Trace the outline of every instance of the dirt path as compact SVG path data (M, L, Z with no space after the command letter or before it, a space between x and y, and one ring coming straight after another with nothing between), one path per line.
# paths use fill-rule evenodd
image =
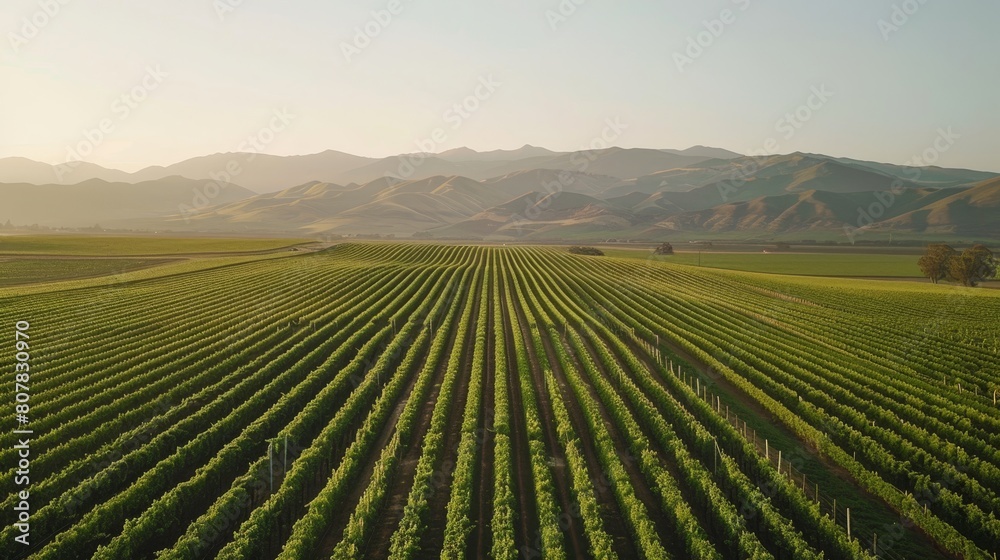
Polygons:
M718 527L710 517L706 508L697 507L701 500L695 493L693 488L684 483L684 478L677 466L672 460L668 459L671 455L668 450L663 447L654 433L639 420L642 416L630 399L619 392L623 401L631 415L636 418L642 432L648 439L653 449L659 451L660 463L677 483L685 502L691 505L692 511L713 542L722 542L726 537L718 531ZM641 351L637 344L626 337L620 339L624 342L633 355L637 357L649 371L654 371L654 366ZM630 371L628 366L618 352L612 350L613 359L623 371ZM602 370L602 374L605 380L614 385L614 381L607 372ZM645 391L638 387L640 393L649 398ZM640 375L645 372L632 372L633 375ZM593 347L588 345L589 350L593 353Z
M534 348L534 343L524 307L517 304L516 308L519 318L521 334L527 347L532 376L532 383L538 405L547 454L550 458L557 496L563 514L560 520L560 528L564 531L567 557L581 559L587 557L587 540L583 534L583 525L578 516L573 516L572 486L569 479L568 467L555 430L555 421L545 384L543 369L537 354L541 349Z
M515 545L519 551L530 550L536 543L536 537L540 537L538 530L538 519L534 495L531 468L527 460L529 452L524 423L523 408L520 395L520 382L516 370L516 352L512 338L514 334L505 296L502 305L505 340L509 366L508 379L512 443L511 452L514 465L514 490L518 503L515 531Z
M451 482L457 464L459 447L473 364L473 356L475 345L476 324L480 320L479 313L482 294L481 287L475 280L471 287L474 293L467 297L466 305L471 305L473 310L462 347L459 377L455 389L456 393L451 398L442 453L431 488L431 494L428 498L428 505L426 527L422 535L420 551L415 558L439 559L444 543L444 535L447 522L447 507L451 494Z
M425 404L420 413L417 431L422 436L414 438L413 443L407 447L401 460L398 465L396 474L393 478L392 487L376 529L372 532L371 546L376 557L388 557L391 536L400 523L408 496L408 491L413 481L420 452L419 442L429 426L431 414L430 407ZM394 428L406 404L413 395L413 389L416 384L418 375L414 375L404 392L404 396L397 405L386 425L394 427L388 434L382 433L376 446L380 449L388 442L388 436L395 432ZM440 380L433 387L427 403L435 402L440 386ZM328 555L337 544L324 541L324 556ZM444 368L439 366L434 374L436 381L443 377ZM429 356L425 353L416 371L422 370ZM338 532L333 530L329 536L336 536L338 541L343 528ZM370 473L367 468L364 477L370 480Z
M475 528L466 547L468 558L487 558L492 545L491 519L492 521L494 486L494 437L492 428L494 419L493 401L496 381L495 338L492 334L496 328L503 328L498 322L493 305L489 305L487 333L486 361L487 367L483 387L483 409L477 431L478 461L471 504L475 510L472 514L475 524ZM488 293L492 294L493 280L491 279ZM507 371L499 374L506 375Z
M345 501L345 506L338 510L341 514L330 521L329 526L320 545L321 557L329 557L335 547L341 539L350 517L366 489L374 471L374 467L380 455L381 451L388 443L395 432L396 425L408 399L415 387L418 375L412 374L404 391L405 398L401 398L394 409L389 419L384 423L381 431L369 454L364 468L358 478L358 482ZM282 534L287 538L290 528ZM360 418L357 423L364 422ZM347 504L352 504L348 508Z
M434 372L434 379L428 399L421 408L412 439L397 467L392 483L394 490L389 494L377 528L372 532L373 538L368 542L374 545L384 544L387 549L382 557L387 556L389 541L402 516L402 511L408 497L408 489L412 483L421 448L420 444L429 427L434 404L437 400L448 361L444 358ZM339 510L341 514L329 522L327 531L322 540L319 549L323 558L329 557L341 538L353 511L367 488L380 454L396 431L396 425L417 383L419 375L429 357L430 341L390 417L382 426L380 434L367 458L366 464L353 490Z
M589 379L583 378L584 384L589 394L599 405L599 412L610 433L612 440L616 442L619 458L629 476L638 499L645 505L649 517L656 527L657 534L663 537L674 535L673 526L660 507L660 502L642 473L630 450L624 447L625 438L610 415L605 404L600 398ZM684 550L677 550L678 542L672 538L664 538L663 543L664 547L671 551L679 558L684 557ZM593 346L592 341L583 336L584 344L588 353L595 363L600 364L600 357ZM572 406L579 406L574 401Z
M590 437L579 437L578 440L592 480L596 497L601 514L604 529L612 539L615 553L621 558L637 558L639 555L625 521L625 517L611 489L605 473L601 466L593 441ZM579 407L576 403L571 390L566 381L566 373L559 364L552 342L549 337L543 337L543 343L556 380L557 387L569 412L571 424L577 434L588 434L590 431ZM582 371L579 360L568 346L565 350L574 362L578 371Z

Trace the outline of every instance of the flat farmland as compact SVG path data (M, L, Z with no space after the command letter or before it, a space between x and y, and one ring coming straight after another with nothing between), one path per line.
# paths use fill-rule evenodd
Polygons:
M0 549L0 558L229 558L760 558L993 558L1000 544L1000 422L1000 291L845 279L828 286L814 279L701 268L659 260L569 255L564 248L345 243L322 251L100 285L15 295L0 289L0 325L31 324L31 546ZM17 463L12 417L0 438L4 465ZM6 512L17 506L13 469L0 475ZM13 342L0 349L0 364L14 363ZM3 377L4 390L14 393L13 375ZM7 525L2 538L11 541L19 530Z
M273 251L303 244L307 240L291 239L222 237L217 238L109 235L102 236L86 235L0 235L0 255L39 255L94 256L168 255Z
M621 258L648 259L653 261L711 268L790 275L834 276L843 277L918 278L923 278L917 265L918 255L900 254L874 254L850 251L817 253L801 252L777 252L747 251L733 252L705 250L700 253L681 246L673 256L651 256L649 249L604 249L607 255Z
M0 287L24 285L103 276L127 272L170 262L166 259L126 259L40 258L0 258Z

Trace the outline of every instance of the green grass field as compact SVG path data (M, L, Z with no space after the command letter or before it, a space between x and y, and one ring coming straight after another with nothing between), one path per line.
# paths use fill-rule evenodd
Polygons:
M704 251L700 255L696 252L678 252L672 256L653 256L648 249L613 249L604 249L607 256L636 259L649 259L662 262L698 266L699 262L702 267L778 274L853 277L888 277L913 278L921 276L917 264L917 257L910 255L902 255L855 253L764 253L760 252L730 253Z
M249 252L274 250L309 242L303 239L223 238L151 237L54 235L18 236L0 236L0 255L35 254L45 255L104 256L153 255Z

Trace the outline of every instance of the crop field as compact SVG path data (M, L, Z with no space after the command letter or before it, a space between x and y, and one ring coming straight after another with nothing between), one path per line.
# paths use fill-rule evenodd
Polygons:
M142 255L160 255L190 253L222 253L271 251L304 243L306 240L288 239L252 238L215 238L100 236L68 235L0 235L0 255L22 255L27 254L42 255L113 256Z
M918 256L902 254L871 254L852 252L833 253L731 252L696 251L682 250L671 256L651 256L649 249L604 249L606 255L621 258L650 259L654 261L705 267L777 274L855 277L879 277L922 278L917 262Z
M17 295L0 289L0 324L5 328L0 364L13 373L16 352L30 352L30 421L17 427L9 414L0 441L2 510L16 511L17 428L30 428L30 547L0 546L0 558L75 559L558 558L743 559L950 558L995 559L1000 541L1000 291L841 279L831 286L811 279L697 268L664 261L569 255L564 248L345 243L323 251L109 284ZM22 350L13 339L17 322L30 323ZM8 523L1 538L9 544L22 532ZM3 376L4 394L15 393L14 374Z
M170 262L166 259L78 259L56 258L36 259L0 258L0 287L4 287L109 275L127 272Z

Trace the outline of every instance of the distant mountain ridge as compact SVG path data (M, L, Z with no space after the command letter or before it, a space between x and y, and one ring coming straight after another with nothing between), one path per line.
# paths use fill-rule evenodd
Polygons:
M84 162L75 162L71 164L52 165L18 157L0 158L0 183L48 184L75 184L93 179L97 179L110 182L142 182L132 180L132 176L128 173L122 171L105 168L95 164Z
M761 236L840 234L848 229L935 235L962 235L1000 239L1000 176L994 173L936 167L916 168L804 153L751 157L699 146L683 150L620 148L561 153L527 145L517 149L482 152L462 148L435 154L412 154L376 159L335 152L289 157L243 154L218 154L130 174L140 184L92 179L73 185L0 184L0 220L74 227L100 223L109 227L156 230L322 235L380 235L472 239L657 239L680 232ZM52 173L51 165L0 159L0 172L15 170L22 177ZM326 173L339 177L338 181L309 179ZM175 171L204 177L162 176ZM116 174L96 167L76 171ZM212 171L219 164L227 173Z
M51 165L22 158L0 158L0 183L73 184L96 178L112 182L137 183L176 176L205 181L225 179L259 193L274 192L313 181L342 184L365 183L384 177L395 177L403 180L422 179L438 175L462 175L478 181L514 172L540 168L586 171L624 178L701 161L714 157L738 154L719 149L699 146L682 151L616 147L593 151L559 152L529 145L516 149L479 152L466 148L458 148L435 154L403 154L381 158L364 157L331 150L309 155L281 156L241 152L216 154L192 158L167 166L150 166L132 174L87 163Z

